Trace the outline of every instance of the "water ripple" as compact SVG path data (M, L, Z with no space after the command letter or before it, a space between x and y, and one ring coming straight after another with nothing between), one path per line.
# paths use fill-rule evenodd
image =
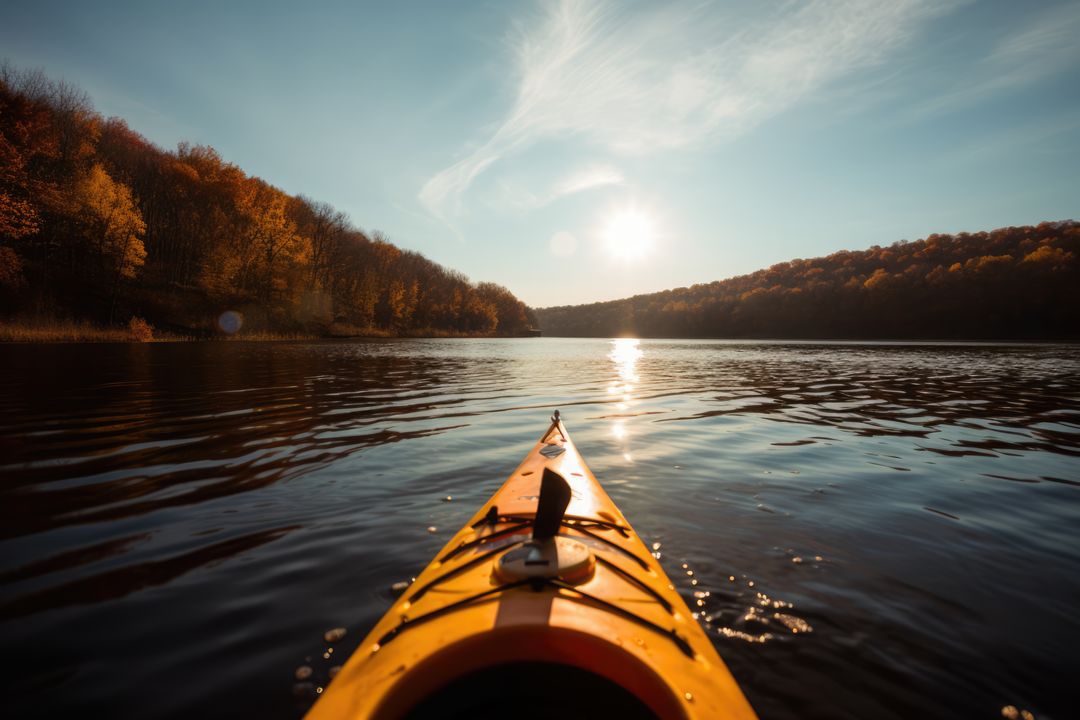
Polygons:
M12 654L24 660L7 680L22 688L50 688L33 699L35 713L98 711L107 716L163 717L209 710L292 718L294 669L325 649L317 641L328 626L352 628L336 651L347 652L387 608L388 588L413 576L517 464L553 407L560 407L592 468L652 547L763 717L992 716L1002 708L1023 706L1038 716L1068 716L1080 623L1080 554L1072 536L1080 515L1080 354L1075 347L560 340L414 341L123 346L0 347L0 615ZM152 699L134 689L158 687Z

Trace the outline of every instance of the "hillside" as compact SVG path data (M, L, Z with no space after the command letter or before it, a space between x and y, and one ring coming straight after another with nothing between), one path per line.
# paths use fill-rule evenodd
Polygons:
M0 321L88 320L100 325L126 325L135 315L165 329L196 336L219 333L217 318L230 309L243 319L245 331L382 334L516 334L531 325L525 306L505 288L489 283L478 284L415 253L401 249L377 233L366 234L330 205L285 193L222 159L212 147L182 143L172 152L153 145L117 118L102 118L83 91L35 72L24 72L0 64Z
M998 339L1039 340L1080 339L1080 222L1066 221L953 235L935 234L922 240L859 251L842 251L822 258L792 260L745 276L609 302L539 309L535 312L545 336L608 336L826 339Z

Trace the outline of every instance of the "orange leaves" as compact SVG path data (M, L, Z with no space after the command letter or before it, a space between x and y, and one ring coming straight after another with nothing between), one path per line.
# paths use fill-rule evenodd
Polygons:
M1014 260L1012 255L986 255L975 258L972 258L965 262L964 267L965 271L972 271L978 273L994 272L1006 269L1013 264Z
M6 237L15 240L34 234L40 229L40 216L33 204L28 200L16 197L10 192L0 189L0 237Z
M133 316L129 319L128 328L132 340L136 342L149 342L154 341L153 328L147 321L142 318Z
M877 268L874 272L868 279L864 281L863 286L865 289L872 290L879 288L883 288L887 285L890 275L884 268Z
M1075 255L1058 247L1053 247L1049 245L1042 245L1036 250L1024 256L1022 260L1023 263L1032 263L1045 264L1054 267L1064 266L1074 259Z
M94 111L84 92L36 72L22 73L0 62L0 288L27 308L41 299L70 314L113 322L141 308L143 299L159 287L195 300L180 310L162 310L168 323L195 327L205 322L203 306L250 308L249 323L266 323L264 329L295 330L299 324L346 323L363 331L448 334L524 330L530 323L526 307L504 287L480 286L414 252L403 251L377 232L369 238L332 207L291 196L227 162L210 146L181 143L173 153L159 149L117 118L105 120ZM81 297L66 290L74 287L91 289ZM27 278L37 285L26 293Z
M587 306L548 308L538 312L545 335L614 336L629 325L642 336L837 338L1075 338L1080 324L1080 262L1080 222L1064 221L1029 227L1010 227L989 232L933 235L924 240L858 251L841 251L826 257L780 263L761 271L721 281Z
M86 228L88 241L94 249L119 276L133 278L145 262L146 250L141 238L146 230L146 225L127 186L112 179L100 164L94 164L89 173L77 183L75 191L75 207L80 219Z
M11 291L18 291L26 284L23 275L23 262L11 247L0 246L0 289Z

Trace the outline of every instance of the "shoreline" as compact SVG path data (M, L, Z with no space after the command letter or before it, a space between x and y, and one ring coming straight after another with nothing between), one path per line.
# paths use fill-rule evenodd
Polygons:
M431 331L396 333L375 329L357 333L252 332L229 335L224 333L192 335L151 328L101 327L88 322L63 321L44 324L0 322L0 344L88 344L121 343L143 344L152 343L243 342L276 342L295 341L454 338L486 339L518 336L491 334L477 334Z
M156 329L148 325L136 327L101 327L86 321L61 321L49 323L0 322L0 344L65 344L245 342L303 342L359 340L440 339L485 339L510 338L531 339L538 335L476 334L428 330L398 333L377 329L349 333L337 332L269 332L255 331L230 335L223 333L188 334ZM779 344L890 344L905 345L959 344L1024 345L1051 344L1077 344L1080 340L1073 338L954 338L931 337L907 338L828 337L821 338L745 337L681 337L640 336L632 338L641 340ZM564 339L613 339L599 336L542 335L547 338Z

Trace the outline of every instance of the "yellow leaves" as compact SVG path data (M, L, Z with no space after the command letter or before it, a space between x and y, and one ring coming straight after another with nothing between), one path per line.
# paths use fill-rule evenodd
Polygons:
M1034 251L1024 256L1021 262L1026 263L1043 263L1054 266L1061 266L1073 260L1075 256L1072 252L1065 251L1061 248L1048 245L1043 245Z
M221 296L240 293L259 296L264 303L269 304L285 296L286 300L298 298L304 290L304 269L311 260L311 240L300 234L289 212L292 199L283 192L256 178L241 178L237 184L227 187L234 213L228 239L212 248L203 265L201 282L204 287ZM187 163L215 174L226 173L229 168L222 165L212 149L200 147L182 149L182 156Z
M886 286L891 275L883 268L877 268L874 272L863 284L863 288L870 290L877 288L882 288Z
M123 277L132 278L136 276L137 270L145 264L147 253L143 242L135 236L130 236L122 246L117 245L112 249L120 251L117 256L119 271Z
M305 242L298 234L295 225L287 213L289 197L277 189L257 180L249 180L242 189L237 199L237 205L246 223L246 235L256 251L264 255L268 266L272 266L280 258L297 259L305 252Z
M420 292L419 285L415 280L410 282L397 279L392 279L387 289L387 300L390 322L393 326L404 327L408 325L412 318L418 304Z
M74 194L75 208L87 231L87 238L94 249L121 277L133 278L145 262L146 252L141 236L146 232L146 226L127 186L112 179L100 164L94 164L87 175L77 183Z
M964 265L964 269L969 271L982 272L1004 268L1013 264L1013 257L1010 255L987 255L967 260Z

